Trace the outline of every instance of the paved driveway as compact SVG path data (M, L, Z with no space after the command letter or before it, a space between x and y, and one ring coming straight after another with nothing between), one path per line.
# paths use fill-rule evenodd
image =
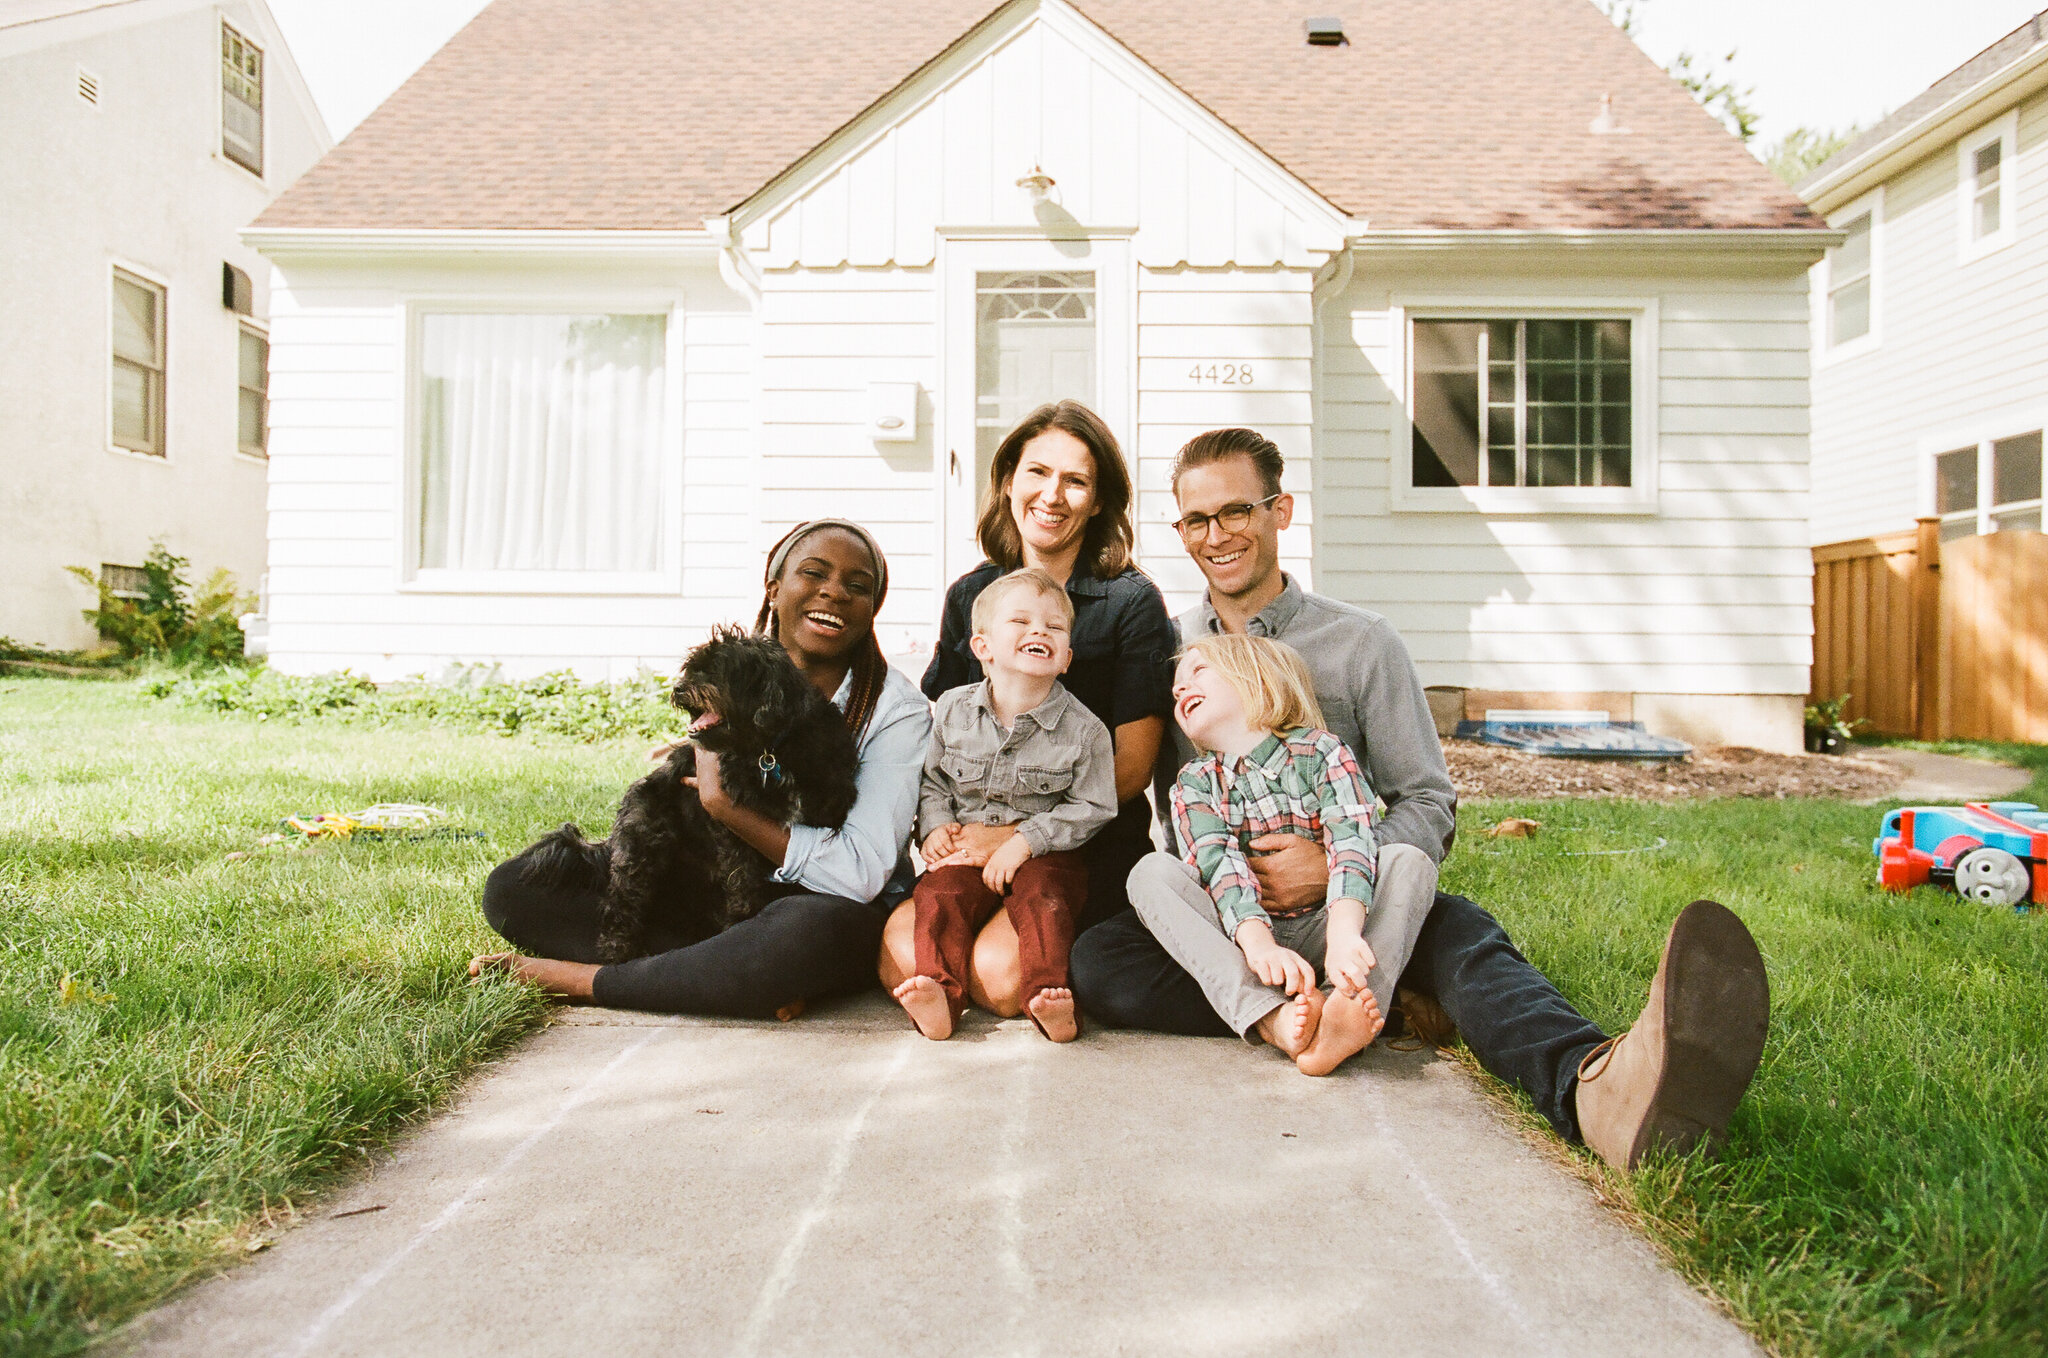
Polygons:
M1272 1054L1228 1042L1097 1031L1058 1049L1021 1022L974 1021L950 1043L928 1043L880 995L777 1025L573 1012L476 1082L463 1100L271 1250L131 1326L110 1348L139 1354L455 1355L1274 1354L1756 1354L1760 1351L1594 1202L1587 1188L1507 1129L1460 1070L1427 1054L1373 1049L1330 1080L1307 1080Z

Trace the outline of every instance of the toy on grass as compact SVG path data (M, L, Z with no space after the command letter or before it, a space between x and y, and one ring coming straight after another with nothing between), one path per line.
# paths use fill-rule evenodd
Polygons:
M1887 813L1872 849L1879 859L1878 884L1889 890L1902 892L1922 884L1948 885L1961 896L1987 904L2008 905L2048 902L2048 815L2029 802L1994 802L1945 807L1908 807Z

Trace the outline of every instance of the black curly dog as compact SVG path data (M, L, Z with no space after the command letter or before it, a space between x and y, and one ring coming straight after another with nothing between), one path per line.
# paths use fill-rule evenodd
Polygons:
M704 811L695 790L681 780L694 772L700 749L718 758L721 786L734 802L782 824L800 823L840 829L856 797L857 749L841 713L797 670L779 641L723 626L690 653L670 697L673 704L693 714L689 743L678 746L661 766L628 787L609 840L592 843L569 823L528 849L526 876L539 885L603 887L597 948L607 963L646 955L650 934L700 941L755 915L769 899L768 878L775 865Z

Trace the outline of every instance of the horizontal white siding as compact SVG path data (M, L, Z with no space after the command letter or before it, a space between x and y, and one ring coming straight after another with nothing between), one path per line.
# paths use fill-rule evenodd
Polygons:
M2016 240L2009 246L1964 264L1959 251L1957 159L1951 142L1886 184L1879 253L1878 348L1834 363L1820 355L1814 374L1814 542L1829 542L1909 528L1915 516L1931 512L1926 466L1934 445L1956 446L2040 426L2048 407L2048 99L2037 98L2019 109L2017 163L2006 168L2017 209ZM2000 111L1986 108L1986 123Z
M872 531L890 560L890 589L877 625L884 650L893 655L930 648L943 593L933 456L938 441L928 395L938 387L937 316L934 270L924 269L799 270L765 275L759 307L760 390L753 526L748 561L756 573L768 547L798 520L829 516L855 519ZM874 382L916 382L922 389L915 441L877 443L867 432L868 385Z
M450 663L498 664L511 676L568 666L595 678L672 667L712 622L751 617L760 596L752 492L754 322L714 273L655 284L562 266L529 268L501 275L401 270L364 265L280 270L273 289L268 601L272 663L291 673L348 667L381 679L440 672ZM645 307L658 295L681 309L680 344L668 357L682 366L680 541L668 545L680 563L680 589L650 594L438 593L402 588L406 298L414 295L517 307L543 297L569 305Z
M1312 543L1315 523L1312 275L1307 269L1213 270L1139 269L1137 319L1137 428L1134 446L1139 562L1159 583L1176 615L1201 597L1202 579L1171 524L1178 514L1170 488L1171 465L1180 447L1199 432L1222 427L1251 425L1272 439L1289 461L1284 486L1297 497L1294 524L1282 537L1283 566L1311 586L1314 580ZM1227 385L1192 376L1231 365L1250 370L1251 382Z
M767 269L930 265L941 226L1039 226L1078 222L1092 228L1136 228L1136 257L1146 265L1309 265L1342 243L1339 217L1190 99L1160 82L1126 53L1069 15L1056 24L1036 18L1014 33L993 35L991 48L932 90L907 95L894 125L877 130L846 159L744 229L746 242ZM1015 181L1040 165L1056 182L1043 204Z
M1406 639L1425 683L1505 690L1709 694L1804 694L1811 654L1811 572L1808 531L1806 283L1796 266L1696 264L1659 272L1618 260L1425 269L1361 256L1348 291L1323 309L1316 557L1322 590L1387 615ZM1552 513L1504 516L1395 511L1390 494L1395 429L1406 415L1389 383L1401 339L1388 305L1399 294L1554 298L1573 295L1655 297L1661 324L1657 338L1659 494L1654 512L1622 515Z

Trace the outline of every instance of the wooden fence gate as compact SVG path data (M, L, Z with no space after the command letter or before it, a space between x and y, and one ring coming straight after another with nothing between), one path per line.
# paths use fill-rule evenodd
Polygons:
M1914 531L1815 548L1815 649L1812 690L1816 700L1850 693L1846 716L1866 719L1875 732L1928 739L1963 738L2048 742L2048 535L2013 532L1940 542L1936 520L1923 518Z

